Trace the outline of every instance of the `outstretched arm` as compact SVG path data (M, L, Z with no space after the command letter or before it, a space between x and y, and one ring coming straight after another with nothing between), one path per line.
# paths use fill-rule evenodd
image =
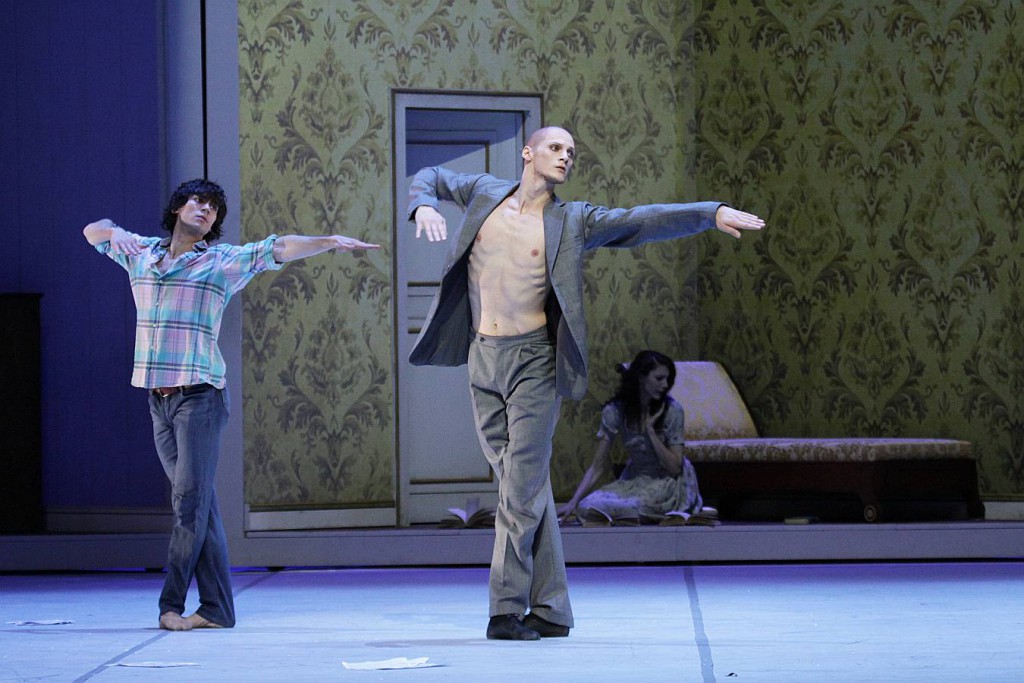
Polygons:
M139 241L137 236L124 230L109 219L102 219L85 226L83 233L90 245L95 246L109 241L111 251L117 254L137 255L142 252L143 248Z
M281 263L302 259L330 250L345 252L367 249L379 249L380 245L365 243L356 239L340 235L321 236L285 235L276 240L273 247L274 260Z
M716 212L716 225L717 229L730 235L736 238L741 238L740 230L761 230L765 225L765 221L753 214L737 210L725 205L721 205Z
M610 453L612 440L603 437L599 442L592 462L570 500L558 508L557 512L559 521L563 521L574 512L580 501L598 485L610 469L611 463Z
M716 229L738 238L742 231L763 229L765 222L755 215L737 210L717 201L704 201L685 204L654 204L637 206L630 208L609 208L582 203L585 223L585 250L599 247L632 248L646 243L688 237L712 229Z

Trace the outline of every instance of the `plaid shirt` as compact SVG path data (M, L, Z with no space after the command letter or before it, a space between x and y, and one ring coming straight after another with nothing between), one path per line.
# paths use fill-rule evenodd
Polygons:
M238 246L222 244L210 246L204 241L198 242L191 251L178 258L164 274L157 265L168 252L170 238L136 236L145 248L139 255L131 255L112 253L109 241L96 245L97 251L106 254L128 271L137 310L136 341L132 385L146 389L207 383L221 389L226 385L225 364L217 343L224 310L231 296L242 289L257 273L283 267L273 259L273 246L278 236L273 235L261 241Z

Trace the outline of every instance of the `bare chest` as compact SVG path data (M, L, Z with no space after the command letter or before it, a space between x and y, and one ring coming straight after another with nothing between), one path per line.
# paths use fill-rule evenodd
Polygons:
M504 270L510 267L522 271L524 275L545 272L545 242L543 221L540 216L522 215L507 209L503 204L492 213L484 223L477 235L472 250L471 259L475 261L478 267L493 268Z

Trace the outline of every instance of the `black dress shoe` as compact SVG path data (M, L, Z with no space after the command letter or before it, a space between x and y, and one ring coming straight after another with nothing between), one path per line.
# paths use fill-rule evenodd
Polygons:
M526 616L523 621L524 626L536 632L543 638L550 637L565 637L569 635L570 627L550 622L532 613Z
M517 614L507 614L490 617L485 636L489 639L508 640L539 640L541 636L538 632L525 626Z

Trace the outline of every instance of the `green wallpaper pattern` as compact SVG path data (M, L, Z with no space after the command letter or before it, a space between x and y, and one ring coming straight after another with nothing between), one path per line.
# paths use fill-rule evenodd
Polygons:
M601 250L588 260L586 283L591 327L592 385L587 399L563 404L552 469L556 495L567 496L590 460L600 405L614 388L613 364L648 346L682 358L712 357L729 367L765 433L783 435L889 434L957 436L977 443L986 494L1005 499L1024 492L1020 275L1022 58L1017 54L1021 22L1015 2L684 2L664 0L239 0L243 239L253 239L290 225L311 233L341 232L384 244L382 251L358 257L318 257L253 282L244 294L244 415L246 500L257 509L380 505L395 499L394 464L390 88L543 93L545 123L561 123L574 131L579 152L577 174L560 194L612 205L720 198L769 218L768 232L737 242L716 234L628 251Z
M577 135L578 172L562 194L567 198L586 197L601 203L644 203L693 196L692 155L683 139L692 114L694 79L681 76L693 59L678 0L611 2L588 0L501 0L495 1L417 0L253 0L239 3L243 238L256 238L282 226L299 226L306 232L341 232L384 244L382 251L354 261L319 257L254 282L244 293L244 415L246 500L257 509L368 506L394 501L395 425L392 408L394 375L391 282L392 233L390 88L542 93L545 122L566 124ZM562 490L574 485L590 456L600 401L612 390L613 365L643 346L696 353L695 281L695 249L669 245L593 257L587 282L591 313L595 398L566 406L556 442L555 481Z
M822 436L837 435L945 436L971 440L979 454L983 493L992 498L1020 498L1024 488L1024 342L1020 296L1022 193L1024 62L1018 49L1024 25L1018 2L911 0L893 2L709 3L708 33L720 37L698 51L697 175L703 192L725 187L738 202L768 217L771 229L749 249L724 259L717 244L701 261L701 348L706 357L722 361L731 370L765 434Z

